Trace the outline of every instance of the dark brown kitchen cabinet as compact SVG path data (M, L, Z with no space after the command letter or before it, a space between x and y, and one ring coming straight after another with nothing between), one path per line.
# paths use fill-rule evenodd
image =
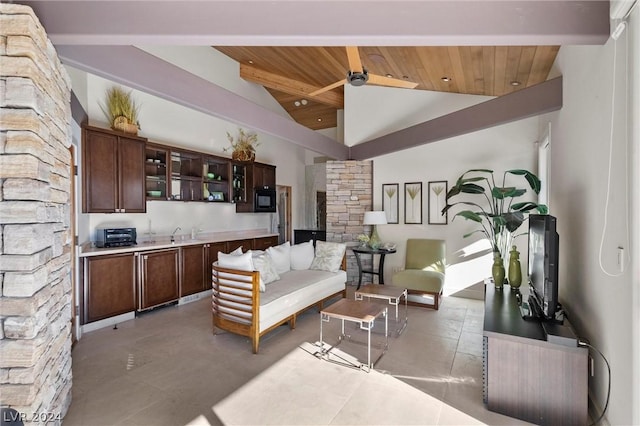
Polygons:
M89 257L85 257L82 264L83 270L82 315L80 324L84 324L126 313L135 311L136 257L134 253L119 254Z
M229 194L230 186L229 176L231 167L228 160L220 157L212 156L203 156L203 200L214 202L230 202Z
M218 253L220 252L224 253L227 246L226 242L219 242L215 243L210 243L205 245L205 290L212 289L212 264L218 260Z
M178 300L179 296L179 248L173 249L164 249L140 252L139 301L139 310L143 310Z
M269 237L255 238L253 241L253 249L256 250L265 250L270 247L278 245L278 236L273 236Z
M243 188L244 199L241 201L236 201L236 212L255 212L255 190L258 188L264 188L266 187L275 189L276 183L275 170L276 170L275 166L261 163L252 163L244 166L244 180L246 183L246 188Z
M182 252L181 257L181 284L180 297L182 297L211 289L212 285L211 277L212 271L212 263L218 260L218 252L225 252L227 245L223 242L219 243L209 243L191 246L184 246L181 248Z
M203 159L201 153L184 150L171 150L171 165L170 169L171 181L171 199L183 201L202 201L203 197Z
M148 143L146 145L145 163L146 189L147 200L168 200L168 175L169 151L161 146Z
M226 244L226 253L230 253L240 247L242 247L242 251L245 252L253 249L253 239L247 239L243 240L239 240L229 241Z
M205 290L205 276L204 272L206 263L205 257L207 244L200 244L202 245L185 246L181 248L182 252L181 261L181 278L180 297L200 292Z
M275 188L276 182L275 166L259 163L254 163L253 168L253 189L266 187L271 188Z
M85 126L83 132L82 166L83 170L83 213L146 213L145 172L145 147L146 139L113 131Z

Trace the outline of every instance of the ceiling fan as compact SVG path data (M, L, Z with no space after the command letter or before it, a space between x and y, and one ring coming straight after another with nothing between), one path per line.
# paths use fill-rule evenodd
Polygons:
M353 86L361 86L367 83L377 85L404 88L414 88L419 84L412 82L369 73L363 66L360 57L357 46L347 46L346 48L349 65L349 70L345 79L336 82L310 93L309 96L314 96L333 89L347 83Z

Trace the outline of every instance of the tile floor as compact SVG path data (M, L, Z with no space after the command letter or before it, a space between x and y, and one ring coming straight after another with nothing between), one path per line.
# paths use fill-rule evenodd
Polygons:
M200 424L221 425L212 407L304 342L316 342L319 336L319 316L313 308L299 317L294 331L285 326L280 327L261 339L259 355L252 354L249 339L224 332L214 335L211 326L210 299L205 298L185 305L165 307L145 314L117 326L86 333L73 349L73 399L63 425L185 425L197 419ZM482 403L482 342L483 302L479 300L446 296L439 311L409 306L409 325L400 336L392 338L389 349L376 366L376 370L383 371L444 402L443 407L452 407L484 423L494 425L529 424L487 410ZM456 424L447 422L447 416L444 412L437 424ZM348 286L348 294L352 299L354 287ZM333 321L334 327L339 327L339 321Z

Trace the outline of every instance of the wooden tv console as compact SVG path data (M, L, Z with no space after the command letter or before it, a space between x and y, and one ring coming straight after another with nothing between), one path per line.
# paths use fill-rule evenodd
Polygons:
M522 318L515 292L511 291L508 285L496 291L492 281L486 281L485 286L485 309L483 335L483 378L484 402L489 410L541 425L586 425L588 421L588 348L577 346L577 339L566 317L562 325L542 323L535 320L526 320ZM529 295L522 292L522 300L526 301Z

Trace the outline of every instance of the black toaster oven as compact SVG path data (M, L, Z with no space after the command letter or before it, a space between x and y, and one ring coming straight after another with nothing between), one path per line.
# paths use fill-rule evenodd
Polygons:
M115 247L132 246L136 244L137 233L136 232L136 228L132 227L112 228L114 227L98 227L96 230L96 247Z

